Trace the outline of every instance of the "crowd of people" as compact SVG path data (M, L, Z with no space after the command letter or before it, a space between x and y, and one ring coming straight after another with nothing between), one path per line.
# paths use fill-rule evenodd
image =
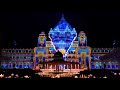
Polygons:
M67 77L58 77L59 75L55 75L58 76L55 78L115 78L119 79L120 77L120 70L113 70L99 69L91 69L93 70L88 70L82 71L77 74L73 75L68 76L70 77L65 76ZM44 76L39 75L38 72L41 72L42 74L42 71L37 71L30 69L1 69L0 72L0 78L44 78L42 77L47 78L48 78L48 77ZM49 77L50 79L51 78L53 77Z
M37 72L37 71L30 69L1 69L0 72L0 78L37 78L40 77L36 74Z
M115 78L119 79L120 77L120 70L116 70L104 69L94 69L90 70L87 70L83 71L76 75L77 77L82 78Z

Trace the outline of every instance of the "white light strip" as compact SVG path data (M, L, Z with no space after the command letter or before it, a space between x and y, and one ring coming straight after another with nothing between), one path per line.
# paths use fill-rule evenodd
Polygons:
M50 41L51 39L51 44L52 44L55 51L57 52L57 51L52 41L52 39L49 34Z
M65 56L65 58L67 54L72 45L73 45L73 41L76 39L77 35L76 33L76 35L72 41L71 44L66 53Z
M72 41L68 49L67 50L65 54L65 58L69 50L73 44L73 41L76 39L77 36L77 32L76 35ZM54 49L57 52L56 48L55 48L55 45L53 44L52 38L50 37L50 33L49 33L49 37L51 41L51 43L53 46ZM66 28L68 28L67 26ZM59 30L59 29L56 29ZM57 27L58 28L58 27ZM52 29L51 29L52 30ZM75 29L74 29L75 30Z

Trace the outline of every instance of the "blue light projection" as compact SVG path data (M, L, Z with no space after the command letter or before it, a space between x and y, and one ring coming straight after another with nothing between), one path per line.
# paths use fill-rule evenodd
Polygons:
M46 49L38 49L40 48L36 49L36 54L40 53L38 52L43 52L45 54L46 53Z
M92 70L93 69L95 68L93 63L91 66Z
M34 67L31 65L28 67L32 69Z
M119 68L117 64L116 66L117 70Z
M98 63L96 63L96 69L100 68L99 67Z
M108 68L110 68L110 65L108 63Z
M54 48L52 47L50 47L49 50L54 50Z
M10 63L9 68L12 68L12 65Z
M113 70L115 67L113 64L112 66Z
M6 70L8 68L8 64L6 64L5 66Z
M89 54L89 52L88 48L81 48L78 50L78 54L80 54L82 52L86 52L86 54Z
M18 64L17 64L15 68L18 68Z
M86 59L86 65L89 65L89 61L87 56Z
M73 43L73 42L76 38L77 37L77 33L74 27L73 29L69 24L70 23L65 22L67 21L65 20L63 14L60 20L56 26L52 29L51 27L51 30L49 32L49 38L51 39L51 43L52 43L55 50L56 51L61 50L59 49L65 50L65 54L67 54L70 48Z
M20 65L20 68L22 68L22 65Z
M59 65L60 69L64 70L66 65Z
M4 64L2 64L2 68L4 68Z
M87 38L85 33L83 32L85 31L81 31L79 34L78 40L79 42L79 46L87 46Z
M41 37L38 37L38 46L43 47L47 46L46 45L46 38L44 34L43 33L42 31L41 33ZM43 34L43 35L42 36L42 34Z
M28 65L24 64L24 68L27 68L27 66Z

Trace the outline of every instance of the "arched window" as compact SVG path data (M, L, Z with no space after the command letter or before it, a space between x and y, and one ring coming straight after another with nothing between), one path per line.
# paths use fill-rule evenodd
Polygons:
M110 68L110 64L108 64L108 68Z
M24 59L26 59L26 56L24 56Z
M74 58L75 58L75 56L71 57Z
M28 50L25 51L28 52Z
M105 52L108 52L108 50L105 50Z
M11 51L14 52L14 50Z
M26 64L25 62L23 67L26 68L27 68Z
M25 68L29 68L29 64L25 65L28 67Z
M36 57L36 63L39 63L39 59L40 58Z
M95 51L98 52L98 50Z
M22 68L22 64L21 62L19 68Z
M100 52L100 50L97 51Z
M5 68L4 64L2 64L1 67L4 68Z
M19 68L17 63L15 67L16 68L18 69Z
M21 53L21 50L18 51Z
M91 65L92 70L93 69L95 68L94 63L91 64Z
M8 69L8 64L7 65L6 63L5 68Z
M98 62L96 62L95 68L98 69L99 67Z
M104 52L103 48L101 51Z
M12 64L10 62L9 67L10 68L12 68Z
M101 61L99 64L101 70L103 67Z
M94 61L94 56L92 54L91 59L91 61Z
M96 52L96 50L93 51Z
M30 68L31 68L32 70L33 66L31 63L29 67Z
M112 69L116 68L115 67L114 63L113 65L112 63Z
M82 59L80 58L82 57L79 57L79 61L80 63Z
M44 60L42 61L45 61L45 57L41 58ZM53 59L53 56L52 57Z
M68 56L68 58L71 58L71 56Z
M106 63L104 61L104 69L106 69Z
M116 69L118 69L119 68L117 63L116 65Z
M18 50L15 51L18 52Z

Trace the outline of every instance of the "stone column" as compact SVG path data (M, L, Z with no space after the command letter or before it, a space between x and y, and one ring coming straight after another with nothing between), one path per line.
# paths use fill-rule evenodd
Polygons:
M49 50L48 52L48 47L46 47L46 54L48 54Z
M56 70L56 66L55 64L55 68Z
M71 70L72 68L72 63L71 65Z
M48 63L47 65L47 70L48 68Z
M75 52L75 58L78 58L78 47L76 47Z
M79 68L79 63L78 65L78 70Z
M75 65L75 70L76 68L76 63Z
M89 63L89 69L91 69L91 59L90 55L88 59Z
M51 64L51 68L52 70L52 66Z
M67 64L67 68L68 70L68 66Z
M46 63L45 65L45 70L46 68Z

